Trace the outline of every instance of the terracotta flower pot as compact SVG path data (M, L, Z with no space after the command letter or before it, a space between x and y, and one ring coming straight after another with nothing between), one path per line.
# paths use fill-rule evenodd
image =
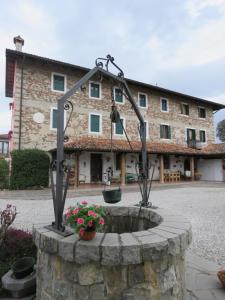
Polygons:
M79 233L80 238L83 240L87 241L91 240L95 237L96 233L96 231L84 231L83 234L81 234Z
M217 275L224 288L225 288L225 270L220 270L222 271L218 271Z

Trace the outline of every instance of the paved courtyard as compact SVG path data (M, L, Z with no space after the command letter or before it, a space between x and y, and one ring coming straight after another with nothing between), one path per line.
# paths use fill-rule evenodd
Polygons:
M224 215L225 209L225 185L212 183L190 183L188 184L161 186L154 185L150 198L151 202L156 206L162 207L173 211L180 215L184 215L191 221L193 233L193 239L189 254L187 269L187 300L193 300L197 299L202 300L225 299L225 292L221 287L216 277L216 272L221 266L225 267L225 253L224 249L225 241L225 235L224 231L225 225L225 219ZM53 219L53 206L49 190L42 191L32 191L24 192L22 191L5 193L0 191L0 209L8 203L15 204L19 213L14 224L16 227L31 230L33 225L42 224L50 224ZM80 191L69 191L65 207L75 204L77 201L88 200L89 203L104 204L101 192L101 188ZM120 205L127 204L132 205L140 202L140 195L136 187L125 187ZM198 257L201 256L202 260Z

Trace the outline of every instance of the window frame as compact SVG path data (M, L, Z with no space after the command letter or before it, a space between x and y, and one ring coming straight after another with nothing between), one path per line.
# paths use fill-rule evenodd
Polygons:
M51 91L59 93L66 93L67 89L67 75L61 73L53 72L51 74ZM55 75L59 76L64 77L64 91L55 90L54 87L54 75Z
M50 110L50 130L55 131L57 131L57 128L54 128L52 127L53 123L53 110L58 110L58 108L56 107L51 107ZM67 113L64 109L64 128L66 127L67 119L66 121Z
M116 131L116 123L114 123L114 135L117 136L121 136L119 137L125 136L125 133L124 130L122 134L117 134ZM120 116L120 119L124 120L123 121L123 126L126 131L126 123L125 118Z
M171 140L172 138L172 134L171 125L166 123L160 123L160 125L159 130L160 128L159 132L159 136L161 140ZM170 138L167 138L161 137L161 125L164 126L168 126L170 129Z
M2 148L0 148L0 154L3 155L8 155L9 153L9 141L4 140L0 140L0 144L2 144ZM7 151L6 152L4 151L6 147ZM6 146L7 144L7 148Z
M206 144L207 142L207 137L206 130L204 129L199 129L199 140L201 143ZM204 142L200 140L200 132L205 132L205 141Z
M138 107L142 109L148 109L148 94L147 93L139 92L138 93ZM140 95L144 95L146 98L146 106L141 106L140 103Z
M196 128L186 127L185 130L186 128L185 133L185 140L186 138L185 142L188 142L187 130L190 129L191 130L195 130L195 141L197 141L197 133L196 135L197 131L196 133Z
M206 108L201 106L198 106L198 118L204 120L206 120L207 116ZM205 117L201 117L200 114L200 109L204 109L205 113Z
M182 102L181 101L181 106L185 105L188 106L188 114L185 114L181 112L180 114L183 116L189 117L190 115L190 105L188 103Z
M89 99L102 100L102 90L101 83L96 81L89 81ZM91 94L91 85L92 83L95 84L99 85L99 97L92 97Z
M125 104L125 98L123 92L122 95L122 102L120 102L116 101L116 94L115 90L117 89L121 89L117 86L114 86L113 89L113 94L115 102L116 103L121 105Z
M91 134L99 135L102 134L102 114L95 112L90 112L89 114L88 129L88 133ZM99 116L99 132L95 132L91 131L91 117L92 115Z
M169 111L169 102L168 98L162 97L160 97L160 111L164 113L168 113ZM162 100L166 100L167 104L167 110L162 110Z

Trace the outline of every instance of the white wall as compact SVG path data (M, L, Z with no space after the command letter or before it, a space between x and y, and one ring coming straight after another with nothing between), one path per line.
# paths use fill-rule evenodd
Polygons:
M86 180L85 183L90 183L90 153L88 152L83 152L80 154L79 161L79 173L84 175L86 176Z
M184 158L180 156L178 157L173 156L175 155L171 155L170 158L170 170L175 171L179 171L182 173L180 174L184 174Z
M215 181L224 181L223 176L222 160L220 159L199 159L197 162L198 173L199 172L202 174L201 179L202 180Z
M156 154L150 154L149 157L149 162L153 165L155 165L154 175L153 176L153 180L159 180L160 176L159 174L159 170L160 164L159 159ZM150 180L152 175L153 169L152 167L149 171L149 178Z

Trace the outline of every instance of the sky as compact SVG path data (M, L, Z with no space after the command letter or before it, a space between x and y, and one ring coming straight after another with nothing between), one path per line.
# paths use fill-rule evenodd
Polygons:
M123 70L126 77L137 80L213 101L225 104L225 0L86 0L40 0L36 1L28 0L0 1L1 6L0 18L0 133L7 133L10 129L10 118L9 103L13 100L5 97L5 48L14 49L13 37L20 35L26 41L22 51L90 68L94 67L95 59L110 54L115 57L115 61ZM224 109L216 114L216 121L224 119L225 115Z

